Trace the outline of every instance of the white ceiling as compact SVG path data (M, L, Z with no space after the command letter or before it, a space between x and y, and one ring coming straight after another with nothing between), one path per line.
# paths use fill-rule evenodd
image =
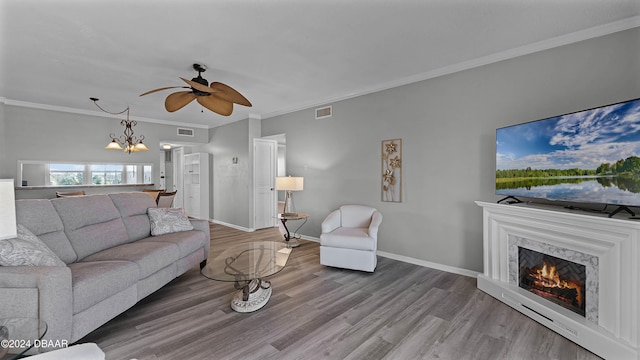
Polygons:
M264 118L412 82L591 37L640 26L640 0L251 0L0 0L0 97L6 104L70 110L90 114L97 109L88 97L98 97L103 107L115 112L131 106L131 118L204 127L215 127L252 116ZM191 69L194 62L208 66L203 78L225 83L237 89L253 103L253 108L237 106L229 118L204 110L195 101L174 113L164 111L164 99L172 90L139 97L141 93L158 87L184 85L179 77L192 78L197 74Z

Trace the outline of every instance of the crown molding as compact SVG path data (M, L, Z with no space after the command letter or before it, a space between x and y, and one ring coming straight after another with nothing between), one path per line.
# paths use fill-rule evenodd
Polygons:
M283 115L294 112L304 110L385 90L467 70L518 57L590 39L595 38L630 29L640 27L640 16L634 16L625 19L590 28L552 38L488 55L474 59L443 67L430 71L376 85L353 92L313 102L306 103L284 110L263 114L262 119Z
M53 111L97 117L106 118L114 118L119 119L123 117L120 115L114 115L95 110L89 110L43 104L14 100L8 99L4 97L0 97L0 102L6 104L4 105L35 109ZM208 129L208 126L204 125L182 122L178 122L133 116L129 116L130 119L135 121L175 126L181 126L195 128Z

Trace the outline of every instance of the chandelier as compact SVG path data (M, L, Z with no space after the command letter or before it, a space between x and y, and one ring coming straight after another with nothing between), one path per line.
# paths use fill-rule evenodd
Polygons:
M104 112L113 115L118 115L126 112L127 118L122 120L120 124L125 127L124 134L117 137L113 132L109 136L113 140L104 148L110 150L122 150L126 153L130 154L133 152L144 151L149 150L143 142L144 135L140 135L139 137L135 136L132 127L137 125L137 121L129 119L129 115L130 107L128 107L124 110L120 112L110 112L104 109L97 104L98 99L91 97L90 100L92 100L97 107Z

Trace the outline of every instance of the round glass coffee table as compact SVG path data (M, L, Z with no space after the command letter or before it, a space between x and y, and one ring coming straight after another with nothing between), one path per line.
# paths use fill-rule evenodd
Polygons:
M43 338L46 333L48 328L45 321L34 318L0 318L0 360L18 359L29 350L38 346L38 342Z
M230 247L219 255L208 261L207 265L201 270L202 275L212 280L232 282L237 290L231 302L231 308L238 312L252 312L264 307L270 298L272 291L271 282L263 279L278 273L284 268L293 249L284 242L259 241L239 244Z

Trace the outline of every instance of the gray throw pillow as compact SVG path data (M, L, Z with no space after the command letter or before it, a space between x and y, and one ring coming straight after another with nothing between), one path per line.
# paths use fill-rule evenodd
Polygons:
M21 224L17 224L17 238L8 239L4 240L0 240L0 265L5 266L65 266L67 265L35 235Z
M148 213L151 224L151 235L156 236L169 233L193 230L193 227L188 218L183 208L148 208Z

